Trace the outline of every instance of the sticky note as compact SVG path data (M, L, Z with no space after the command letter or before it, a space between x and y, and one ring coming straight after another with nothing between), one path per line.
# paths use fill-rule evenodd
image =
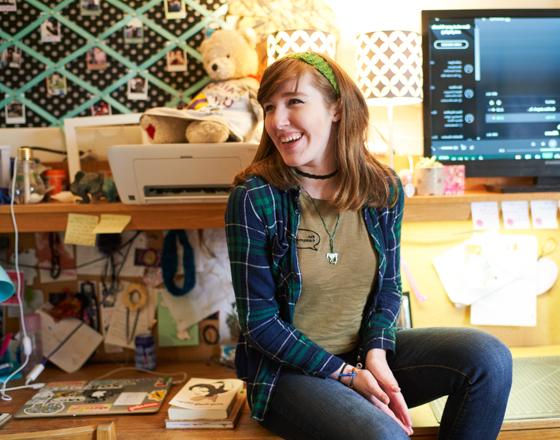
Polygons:
M86 246L95 246L96 236L94 230L98 223L98 217L92 215L76 214L70 213L68 216L68 220L64 239L64 243Z
M477 230L499 229L500 225L499 220L499 210L497 202L473 202L471 205L471 209L473 228Z
M528 201L502 201L501 204L504 226L504 228L512 230L517 229L530 229L531 225L529 217L529 206Z
M558 209L558 203L554 200L532 200L530 203L532 224L535 229L557 229L558 227L557 213Z
M121 233L125 228L131 220L131 216L127 215L101 214L100 220L93 232L97 234L117 233Z

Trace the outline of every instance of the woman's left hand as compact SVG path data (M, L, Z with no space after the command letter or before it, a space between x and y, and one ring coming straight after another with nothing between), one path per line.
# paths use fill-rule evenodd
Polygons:
M409 431L407 434L412 435L412 422L407 405L396 380L388 365L386 358L386 351L382 349L372 349L368 351L366 358L365 368L369 370L373 375L382 389L388 396L390 400L388 405L395 415Z

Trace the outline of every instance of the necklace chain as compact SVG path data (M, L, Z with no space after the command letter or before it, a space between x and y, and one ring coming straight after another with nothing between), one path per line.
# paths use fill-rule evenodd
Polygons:
M325 221L318 208L315 201L307 191L303 189L304 192L310 201L321 221L323 227L329 239L329 251L326 255L327 260L331 264L337 264L338 260L338 253L334 249L334 241L339 224L340 220L340 212L338 212L335 224L331 233L328 228Z

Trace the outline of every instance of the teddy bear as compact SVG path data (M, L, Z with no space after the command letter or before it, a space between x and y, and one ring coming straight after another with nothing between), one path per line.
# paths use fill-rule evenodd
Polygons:
M200 44L199 50L202 56L203 66L211 81L191 101L185 108L179 109L161 107L149 109L142 115L140 123L146 139L151 144L191 142L195 143L216 143L228 141L257 141L262 129L262 111L256 99L259 82L256 77L258 69L258 58L255 38L250 31L216 30Z

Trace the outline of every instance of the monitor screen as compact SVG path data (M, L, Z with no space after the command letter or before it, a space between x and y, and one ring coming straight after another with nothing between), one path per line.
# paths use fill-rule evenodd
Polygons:
M535 176L537 183L560 184L560 9L518 10L451 10L422 12L424 82L423 116L424 120L424 154L436 158L444 163L465 163L467 176Z

